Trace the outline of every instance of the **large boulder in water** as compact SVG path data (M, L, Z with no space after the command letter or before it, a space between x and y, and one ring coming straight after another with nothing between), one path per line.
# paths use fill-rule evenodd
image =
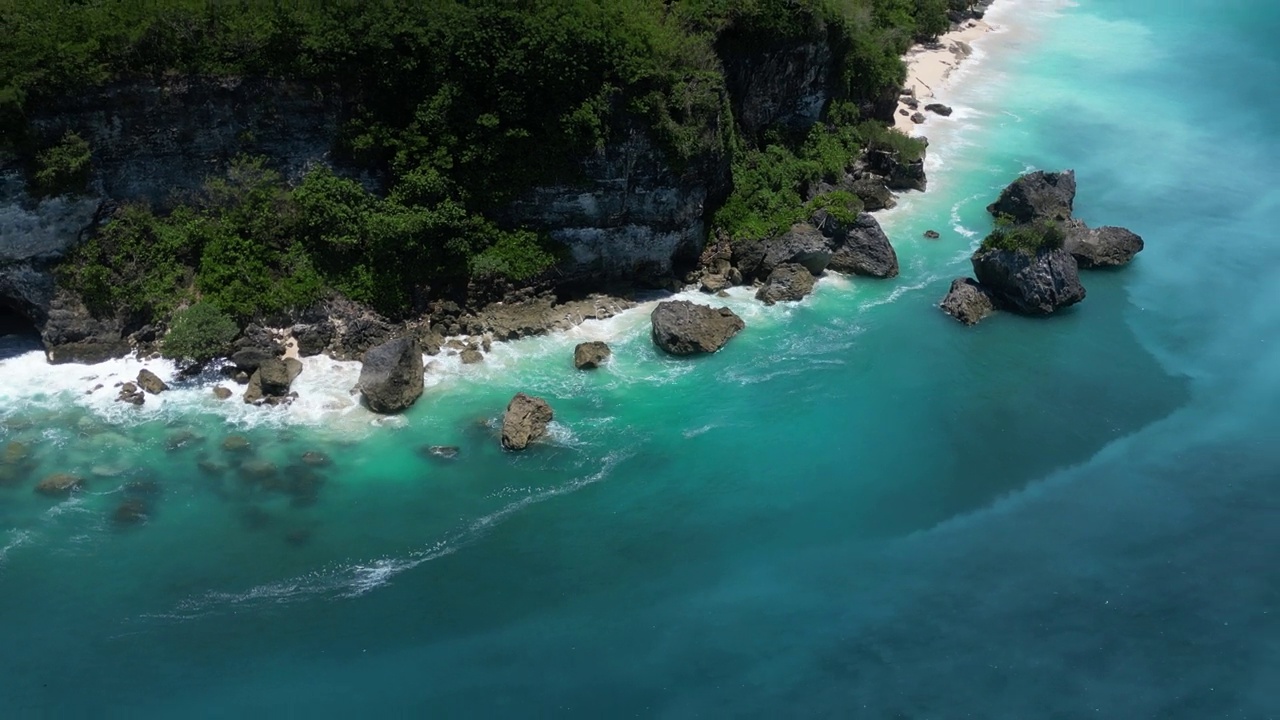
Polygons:
M714 308L686 301L667 301L659 304L651 315L653 343L672 355L688 355L716 352L745 327L745 322L726 307Z
M1075 259L1063 249L1042 249L1035 252L990 248L978 250L971 259L977 281L993 295L1001 307L1026 315L1046 315L1083 300L1086 293L1080 282Z
M1066 234L1065 248L1076 260L1081 269L1122 266L1128 264L1138 252L1144 248L1144 242L1141 237L1126 228L1107 226L1091 229L1078 220L1069 224Z
M554 416L553 412L548 403L541 398L518 393L509 403L504 414L502 423L501 442L503 448L516 451L525 449L531 442L545 435L547 426Z
M763 240L745 240L732 243L733 264L740 272L745 281L767 278L781 264L792 263L804 266L811 274L818 275L826 268L832 257L832 252L824 235L812 224L800 223L792 226L789 231L780 236Z
M756 298L768 305L786 301L799 301L808 295L815 286L816 281L813 275L804 267L797 264L789 263L778 266L770 275L765 285L757 291Z
M244 397L244 402L251 404L263 402L274 403L282 401L289 396L292 382L301 372L303 367L300 361L294 358L279 360L274 358L262 362L250 378Z
M611 349L606 343L598 341L591 341L577 344L574 351L574 366L578 369L595 369L605 362L611 355Z
M996 311L994 300L988 291L977 282L969 278L958 278L952 281L949 291L940 304L940 308L948 315L966 325L973 325Z
M843 273L882 278L896 277L899 272L899 263L894 249L878 222L871 214L864 212L858 214L852 223L841 223L832 218L824 217L823 229L829 238L833 251L828 269Z
M989 212L997 217L1006 217L1016 224L1024 224L1042 221L1064 222L1072 219L1073 203L1076 192L1076 183L1073 169L1057 172L1037 171L1021 176L1002 191L997 201L987 208Z
M424 368L421 348L416 338L407 335L376 346L364 353L358 385L369 409L378 413L396 413L409 407L423 394L424 380Z
M148 369L144 369L140 370L137 379L137 386L148 393L157 395L168 389L167 384L154 373Z

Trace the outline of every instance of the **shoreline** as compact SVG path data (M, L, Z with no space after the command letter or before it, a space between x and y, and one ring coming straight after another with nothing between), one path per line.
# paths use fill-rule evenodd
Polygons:
M924 109L926 105L938 101L953 74L974 52L972 44L1001 28L983 19L967 19L933 42L916 44L904 55L907 65L907 73L894 115L894 128L908 135L919 136L928 122L942 116ZM914 121L911 117L918 115L926 119L923 123Z

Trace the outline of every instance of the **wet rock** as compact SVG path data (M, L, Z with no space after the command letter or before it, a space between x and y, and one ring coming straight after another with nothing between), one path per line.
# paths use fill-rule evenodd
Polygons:
M221 446L224 451L236 453L248 451L251 447L250 441L244 435L230 435L225 438L221 444Z
M928 230L924 232L923 236L927 239L935 240L940 238L940 234L934 230Z
M1041 250L1033 254L1017 250L981 249L972 256L972 263L977 281L995 298L999 307L1026 315L1046 315L1079 302L1085 298L1085 289L1080 283L1075 259L1063 249Z
M294 325L291 329L291 334L296 342L299 355L303 357L308 357L321 354L327 348L334 338L335 332L332 322L326 321L309 324L302 324Z
M859 214L852 223L831 225L828 230L833 250L829 269L843 273L882 278L896 277L899 272L899 264L896 252L874 216L865 212Z
M1004 217L1016 224L1026 224L1040 221L1065 222L1071 219L1076 188L1074 171L1068 170L1059 173L1038 171L1023 175L1004 189L995 203L988 206L987 210L998 218Z
M424 371L421 348L414 337L401 337L370 349L364 355L358 386L366 404L373 412L386 414L399 412L409 407L422 395L424 384Z
M943 116L949 116L953 113L953 109L945 104L937 103L932 103L924 106L924 110Z
M49 497L69 497L72 493L82 490L85 485L84 480L77 476L65 473L58 473L42 479L35 487L35 492Z
M469 347L461 351L460 358L462 364L475 364L483 362L484 358L482 353L477 349L473 347Z
M233 381L241 385L247 385L250 380L250 376L243 371L236 371L231 376Z
M24 462L30 457L30 449L25 443L18 441L10 441L4 448L3 455L0 459L4 464L16 464Z
M590 341L575 345L573 361L575 368L580 370L597 368L611 357L611 349L606 343L598 341Z
M772 305L778 302L799 301L808 295L812 290L815 284L815 278L807 269L802 266L794 264L783 264L774 269L764 286L757 291L756 298L768 305Z
M651 336L654 343L660 348L673 355L688 355L716 352L745 327L745 322L728 308L714 308L685 301L667 301L659 304L651 315Z
M180 449L196 442L199 438L193 431L185 430L179 430L170 435L166 440L166 446L168 450L172 451Z
M282 360L270 359L263 362L251 377L244 396L244 402L251 404L274 400L279 401L289 397L291 384L301 372L303 367L300 361L294 358L286 358Z
M501 444L504 449L516 451L525 449L529 444L545 435L548 423L553 419L553 411L547 402L541 398L518 393L508 404L502 420Z
M312 467L324 467L330 465L332 462L328 455L317 451L306 451L301 457L301 462L305 465Z
M153 395L157 395L169 389L167 384L151 371L145 368L140 370L137 379L137 385L144 391Z
M865 210L873 212L879 210L892 208L896 206L896 199L882 178L872 175L868 175L856 180L849 189L863 201Z
M948 315L966 325L973 325L996 311L994 299L978 282L968 278L958 278L953 281L947 294L940 303L940 308Z
M215 398L219 400L225 400L230 398L233 394L231 390L222 386L215 386L212 391Z
M452 460L457 458L460 453L460 448L456 446L448 446L437 445L424 447L419 452L427 457L445 460Z
M923 124L926 120L926 116L922 113L917 111L911 114L910 119L913 123L918 124Z
M1143 250L1144 242L1141 237L1126 228L1107 226L1091 229L1079 221L1073 221L1068 228L1064 247L1076 260L1079 268L1086 269L1123 266L1129 263L1137 253Z
M142 405L145 401L144 393L133 382L126 382L121 385L117 401L129 403L135 405Z
M229 358L236 368L250 375L254 373L265 363L278 359L278 354L269 349L258 347L249 347L237 351Z

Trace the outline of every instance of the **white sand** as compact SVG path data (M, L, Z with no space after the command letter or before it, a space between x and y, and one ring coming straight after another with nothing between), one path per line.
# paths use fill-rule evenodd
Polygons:
M930 120L936 116L924 110L924 106L936 100L937 93L942 90L951 74L972 51L970 44L993 30L992 25L980 20L968 20L961 26L939 37L938 42L914 46L906 55L908 74L903 89L903 93L913 93L919 104L918 108L913 110L900 100L895 115L895 128L909 135L919 134L922 126L912 121L909 116L918 111Z

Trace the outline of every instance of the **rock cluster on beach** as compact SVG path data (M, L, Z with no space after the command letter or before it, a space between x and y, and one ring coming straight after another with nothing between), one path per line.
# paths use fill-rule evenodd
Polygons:
M1060 243L1034 249L1001 247L985 243L970 258L976 279L956 279L940 304L942 310L964 324L973 325L998 308L1025 315L1049 315L1085 299L1086 291L1079 277L1079 269L1122 266L1128 263L1143 247L1142 239L1127 229L1112 227L1092 229L1073 216L1076 185L1074 171L1067 170L1059 173L1036 171L1022 176L1006 187L988 209L1001 225L999 232L1046 232L1061 239Z

